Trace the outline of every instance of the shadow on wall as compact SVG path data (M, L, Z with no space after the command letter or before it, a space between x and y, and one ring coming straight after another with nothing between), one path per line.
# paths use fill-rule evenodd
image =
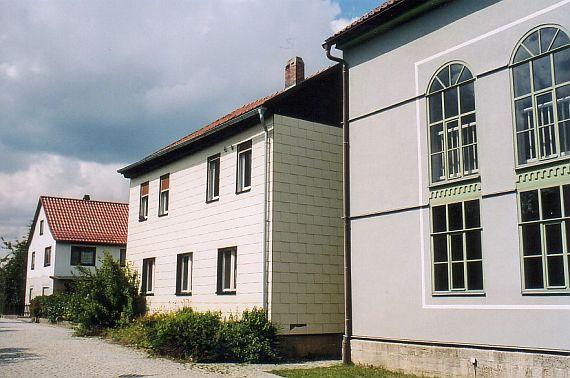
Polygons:
M437 30L448 24L458 20L471 14L501 1L501 0L458 0L445 3L429 11L424 17L417 18L408 22L411 27L401 28L386 32L386 38L369 43L365 43L359 46L351 53L350 62L350 66L355 66L377 57L400 47ZM427 22L425 17L429 17L429 22ZM446 9L443 13L442 8Z

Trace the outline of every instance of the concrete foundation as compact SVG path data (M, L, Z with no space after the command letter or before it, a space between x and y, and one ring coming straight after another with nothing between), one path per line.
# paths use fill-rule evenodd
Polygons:
M287 358L299 359L316 358L328 358L339 359L341 356L341 348L342 334L316 334L314 335L283 335L279 336L282 354Z
M516 350L503 350L488 348L440 346L425 344L398 343L372 340L359 340L353 339L351 342L352 350L351 354L353 363L358 364L381 366L389 370L411 374L431 376L454 377L570 377L570 355L566 353L545 353Z

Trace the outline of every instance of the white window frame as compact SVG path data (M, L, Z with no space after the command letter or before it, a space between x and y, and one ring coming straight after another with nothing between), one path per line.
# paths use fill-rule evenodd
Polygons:
M213 202L219 200L220 180L220 166L221 168L220 153L215 155L211 156L207 159L207 173L206 196L206 202ZM217 188L217 193L215 192Z
M139 221L143 221L147 219L148 219L149 199L149 181L140 184L140 190L139 212ZM146 187L146 194L143 195L143 187Z
M179 282L177 284L178 287L177 294L187 295L192 293L193 259L193 253L185 253L177 255L177 278ZM184 288L184 283L185 275L187 284ZM186 270L185 267L185 259L186 261Z
M220 285L218 292L220 294L235 294L237 289L237 247L232 247L228 248L225 248L218 250L221 255L220 262L221 265L218 270ZM227 271L226 264L227 259L230 259L230 263L229 282L227 281L226 276Z
M51 246L44 248L44 267L47 267L51 265L51 256L52 248ZM49 254L48 252L49 250Z
M145 276L143 281L144 285L142 289L142 294L147 295L154 295L155 279L155 268L156 262L155 258L147 258L143 260L143 272Z
M72 245L70 249L70 266L95 266L97 259L97 248L92 246L78 245ZM75 248L79 248L79 257L78 264L73 264L73 254L72 250ZM85 257L91 255L92 252L93 257L89 259L88 264Z
M248 140L248 141L241 143L237 146L237 171L236 190L236 194L249 191L251 189L252 181L253 160L252 149L252 140ZM249 171L248 173L247 166L247 159L249 159ZM245 180L246 182L249 175L249 185L245 185Z
M40 220L39 229L39 235L43 235L44 233L44 220Z
M159 211L158 216L164 216L168 215L169 211L169 206L170 198L169 194L170 182L170 174L165 174L160 177L159 182ZM163 180L168 180L168 186L165 190L163 187Z
M49 287L43 286L42 289L42 296L46 296L47 295L46 292L47 291L49 290Z

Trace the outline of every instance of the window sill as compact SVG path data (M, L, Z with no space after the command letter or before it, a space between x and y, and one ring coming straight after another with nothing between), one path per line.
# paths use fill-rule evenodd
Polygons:
M159 213L158 216L159 217L163 217L168 216L169 213L167 212L165 213L161 213L163 214Z
M566 296L570 295L570 290L566 289L538 289L534 290L524 290L520 293L524 296Z
M569 156L565 156L537 161L532 162L521 165L516 165L515 170L517 173L524 172L528 170L533 170L539 167L553 165L558 165L558 164L570 161L570 154Z
M143 218L139 217L139 222L144 222L148 220L148 218L147 217Z
M251 186L246 188L245 188L241 190L237 190L236 193L236 195L243 194L241 193L246 193L251 191Z
M429 188L432 189L438 189L442 187L451 186L457 185L459 183L463 184L463 183L471 181L480 181L480 173L478 172L476 173L465 176L453 179L449 179L442 181L434 183L430 183Z
M214 197L216 198L208 199L206 201L207 204L219 201L219 197Z
M461 292L432 292L432 297L485 297L486 293L483 291L465 291Z
M154 296L154 293L150 292L146 292L148 293L144 293L141 295L146 296Z
M219 295L236 295L236 291L220 291L215 294Z
M192 296L192 293L190 292L176 292L175 295L178 296Z

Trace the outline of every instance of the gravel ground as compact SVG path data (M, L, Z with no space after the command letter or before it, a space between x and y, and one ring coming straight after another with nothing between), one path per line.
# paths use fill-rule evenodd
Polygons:
M98 338L86 338L72 337L72 330L50 325L29 323L15 320L0 318L0 377L8 377L121 377L125 378L150 377L276 377L266 372L278 368L301 368L332 365L338 361L322 361L302 363L273 365L223 364L202 364L180 363L166 359L148 357L145 352L114 344Z

